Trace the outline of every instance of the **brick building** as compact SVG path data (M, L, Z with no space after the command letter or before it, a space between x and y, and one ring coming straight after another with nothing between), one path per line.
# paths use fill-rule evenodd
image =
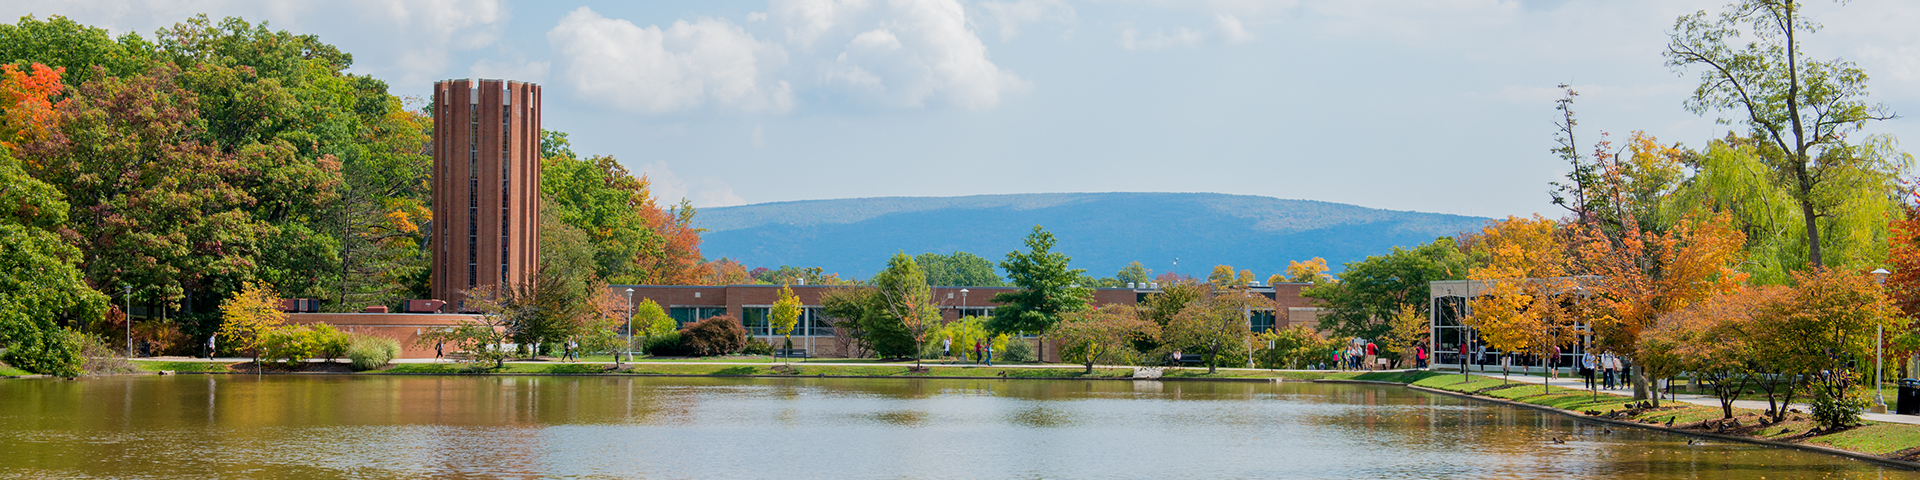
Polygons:
M463 290L502 284L514 285L528 281L537 267L540 164L541 88L531 83L485 79L458 79L435 82L433 98L433 226L429 242L433 254L431 290L434 298L449 301L448 310L461 312Z
M772 333L768 318L781 286L774 285L683 286L640 285L611 285L610 289L618 296L627 297L629 288L634 304L649 298L665 309L681 326L698 320L724 315L739 319L750 335L773 342L781 337ZM805 309L792 334L795 348L806 348L812 356L845 357L845 345L835 338L831 320L823 314L820 299L827 290L841 287L797 285L791 286ZM1316 319L1312 312L1316 311L1300 293L1307 283L1281 283L1252 289L1273 302L1270 309L1252 312L1249 316L1250 328L1256 331L1287 327ZM1013 291L1012 287L932 287L932 295L945 321L952 321L967 316L989 316L997 304L991 300L995 294ZM1094 304L1136 305L1160 290L1152 288L1104 288L1094 290ZM1058 361L1050 343L1042 354L1048 361Z

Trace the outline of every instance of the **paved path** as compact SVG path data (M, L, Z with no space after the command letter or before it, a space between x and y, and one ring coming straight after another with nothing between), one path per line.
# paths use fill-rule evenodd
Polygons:
M1513 375L1506 378L1513 382L1537 384L1547 381L1553 386L1585 391L1589 391L1580 377L1565 377L1554 379L1529 375ZM1720 402L1717 397L1680 393L1669 395L1663 395L1663 400L1680 402L1719 408ZM1865 413L1862 418L1870 421L1920 425L1920 416L1908 415ZM1735 400L1733 405L1738 408L1764 410L1768 408L1767 402L1754 400ZM1620 396L1624 399L1630 399L1631 387L1613 390L1600 389L1601 393ZM1501 378L1499 372L1472 372L1473 375L1491 378ZM1810 411L1810 407L1804 403L1791 405L1804 411ZM1626 395L1620 395L1612 392L1621 392Z

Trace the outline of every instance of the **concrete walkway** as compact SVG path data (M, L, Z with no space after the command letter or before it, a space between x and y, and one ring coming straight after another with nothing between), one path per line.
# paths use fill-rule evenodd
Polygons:
M1507 380L1518 383L1540 384L1547 381L1552 386L1584 391L1592 391L1584 386L1584 380L1578 377L1563 377L1555 379L1530 375L1511 375ZM1721 405L1719 399L1715 397L1682 393L1676 393L1669 395L1662 395L1662 401L1674 401L1717 408ZM1878 422L1920 425L1920 416L1891 414L1863 413L1862 419ZM1733 407L1766 411L1768 402L1753 400L1735 400ZM1632 392L1631 387L1614 390L1600 389L1601 394L1620 396L1623 401L1630 401ZM1471 375L1497 379L1502 377L1498 372L1476 372ZM1809 405L1796 403L1790 406L1804 411L1810 411ZM1622 391L1625 395L1613 393Z

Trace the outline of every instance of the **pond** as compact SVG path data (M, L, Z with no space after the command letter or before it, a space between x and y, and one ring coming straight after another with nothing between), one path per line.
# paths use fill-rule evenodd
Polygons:
M1206 478L1235 477L1360 478L1910 478L1914 473L1826 455L1732 443L1688 444L1688 438L1634 429L1608 429L1537 411L1467 401L1390 386L1344 384L1114 381L751 378L190 375L0 381L0 478L226 478L449 477L798 478Z

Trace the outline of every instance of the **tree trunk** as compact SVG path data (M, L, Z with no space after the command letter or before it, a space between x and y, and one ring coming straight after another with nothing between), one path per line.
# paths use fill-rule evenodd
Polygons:
M1631 380L1633 384L1635 400L1649 400L1649 380L1645 373L1645 369L1629 363L1627 367L1632 369ZM1659 398L1654 395L1651 399L1653 407L1659 407Z
M1209 367L1208 374L1210 375L1216 373L1217 364L1216 360L1219 347L1217 343L1210 348L1207 361Z

